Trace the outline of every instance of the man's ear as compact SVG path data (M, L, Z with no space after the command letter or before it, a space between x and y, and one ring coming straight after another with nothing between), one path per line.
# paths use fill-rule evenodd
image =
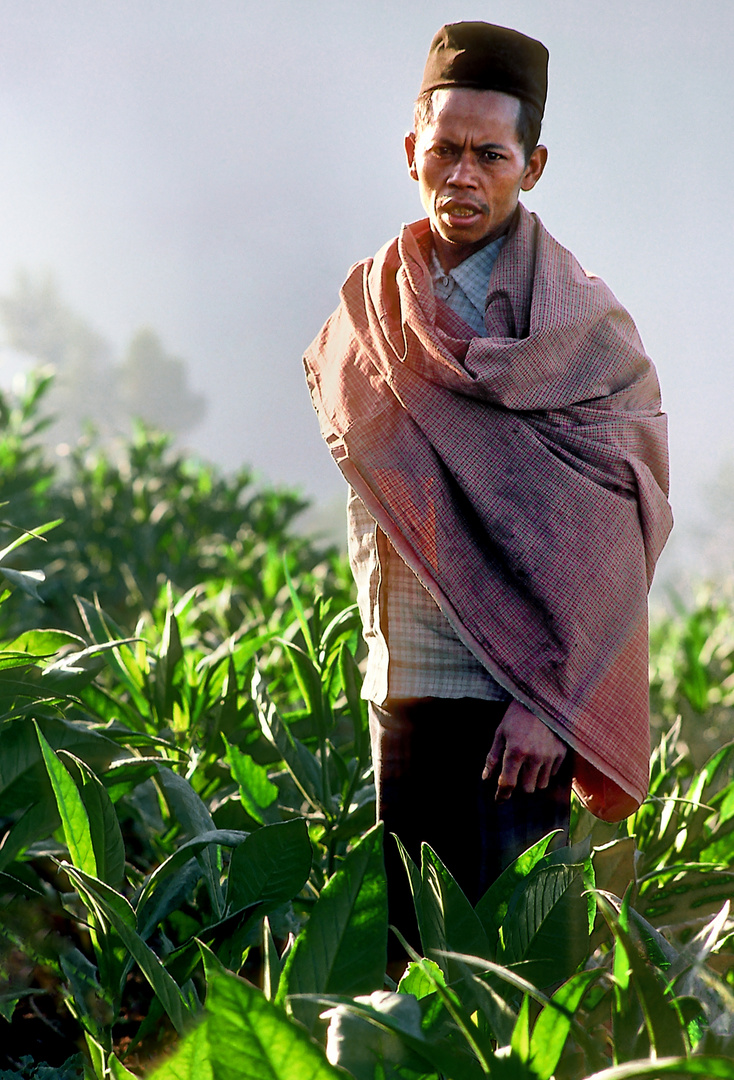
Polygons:
M546 165L548 157L548 152L546 147L538 144L531 154L526 166L521 185L522 191L530 191L536 185L542 174Z
M412 131L405 135L405 149L410 176L417 181L418 177L415 161L416 137Z

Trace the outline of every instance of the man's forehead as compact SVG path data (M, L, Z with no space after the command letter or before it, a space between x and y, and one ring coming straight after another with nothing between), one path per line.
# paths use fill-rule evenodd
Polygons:
M426 127L429 131L456 129L470 129L475 134L490 141L498 130L507 127L511 134L515 134L520 103L518 98L498 91L461 88L442 88L432 92L431 103L431 119Z

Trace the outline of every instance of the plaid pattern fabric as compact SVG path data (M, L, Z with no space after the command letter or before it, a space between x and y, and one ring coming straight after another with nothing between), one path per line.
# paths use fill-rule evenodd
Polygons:
M467 324L435 297L428 268L430 232L427 220L407 227L374 258L354 266L341 292L341 304L305 355L307 376L323 435L343 473L403 559L442 608L457 633L501 685L533 711L576 752L575 788L594 814L613 821L632 811L646 795L649 763L648 653L646 596L656 560L672 525L667 495L667 440L656 375L629 316L601 280L587 276L572 255L558 244L535 217L520 207L515 224L495 263L485 317L486 337L467 337Z
M408 699L430 697L454 699L468 697L492 701L510 701L510 695L494 679L458 636L434 599L387 541L357 495L350 489L347 509L349 554L357 590L359 607L368 654L361 696L381 706L388 699Z
M423 587L383 534L378 540L379 529L351 488L347 506L349 554L355 579L368 654L362 697L379 705L390 699L441 698L470 698L494 701L510 701L510 694L500 686L458 636L430 593ZM475 253L447 275L432 250L431 269L435 292L478 334L484 334L484 309L491 272L504 240L503 236Z
M442 300L471 328L475 335L481 336L485 335L484 316L489 280L494 264L506 237L502 236L478 251L450 271L445 272L436 255L435 250L431 252L430 266L435 294Z

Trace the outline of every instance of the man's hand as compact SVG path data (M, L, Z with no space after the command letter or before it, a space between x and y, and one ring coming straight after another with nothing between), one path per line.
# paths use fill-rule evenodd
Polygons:
M481 779L486 779L502 764L497 784L496 801L502 801L510 798L519 782L524 791L529 794L547 787L551 777L556 774L567 753L567 747L551 730L517 700L511 703L495 733L493 744L487 756Z

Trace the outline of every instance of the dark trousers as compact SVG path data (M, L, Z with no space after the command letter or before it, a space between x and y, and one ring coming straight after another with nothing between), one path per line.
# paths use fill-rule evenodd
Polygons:
M414 913L407 875L391 832L397 835L419 867L421 842L428 842L454 876L473 905L507 865L531 845L553 829L564 830L559 843L568 843L572 758L570 751L548 788L529 795L518 789L507 802L495 802L496 775L482 782L481 775L488 751L508 704L469 698L457 699L426 698L413 701L390 702L383 708L370 703L370 727L377 794L377 813L385 828L385 855L388 883L389 918L414 946L418 945Z

